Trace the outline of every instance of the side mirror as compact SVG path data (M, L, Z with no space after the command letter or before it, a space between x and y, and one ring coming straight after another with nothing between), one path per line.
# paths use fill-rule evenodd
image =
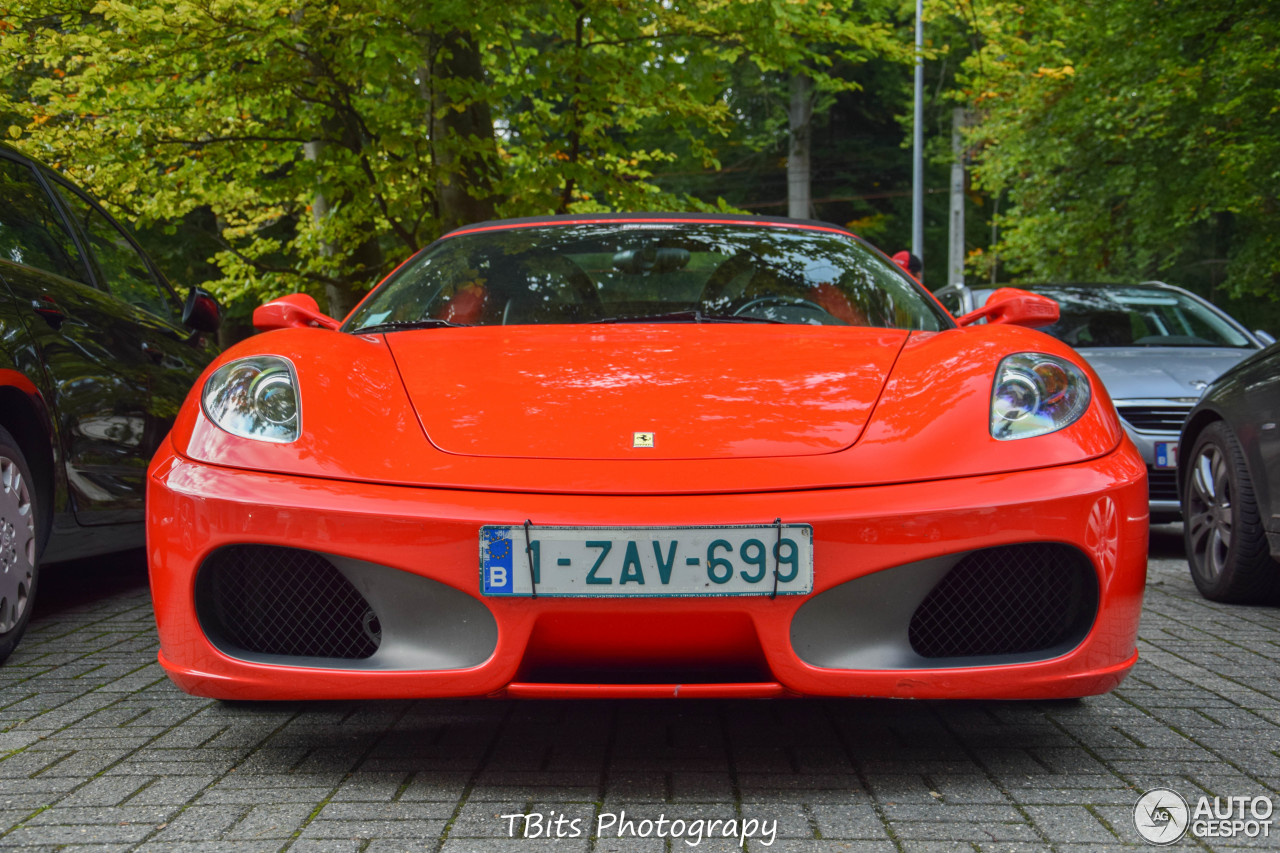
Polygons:
M1254 336L1260 340L1265 346L1270 346L1276 343L1276 338L1265 330L1258 329L1254 331Z
M284 296L260 306L254 310L252 318L253 326L260 331L284 328L300 328L315 327L327 329L337 329L341 322L322 313L315 299L304 293L296 293Z
M1059 304L1054 299L1015 288L1001 288L991 293L984 306L957 318L958 325L969 325L983 318L987 318L988 322L1035 327L1049 325L1058 321L1060 314Z
M197 286L191 287L184 305L182 316L182 324L194 331L212 334L218 330L222 321L222 309L213 295L204 289Z

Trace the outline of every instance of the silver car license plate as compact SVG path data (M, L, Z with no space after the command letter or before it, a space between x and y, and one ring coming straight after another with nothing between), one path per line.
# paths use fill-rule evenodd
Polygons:
M810 524L760 525L647 527L483 526L480 531L480 586L484 596L545 596L594 597L760 596L808 594L813 586L813 533Z

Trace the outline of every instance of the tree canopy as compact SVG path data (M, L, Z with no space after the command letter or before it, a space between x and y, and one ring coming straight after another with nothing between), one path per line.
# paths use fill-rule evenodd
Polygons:
M392 265L451 227L491 217L613 209L701 209L724 203L660 188L653 169L678 157L708 169L718 166L716 142L733 132L742 117L735 111L734 71L746 64L760 74L806 72L820 91L840 91L857 85L834 71L878 58L909 62L912 53L885 18L890 4L841 0L575 0L543 3L526 0L344 0L288 4L249 0L68 0L53 14L44 0L11 0L0 28L0 52L17 59L0 86L0 121L12 143L61 168L138 224L185 236L193 223L211 243L215 289L226 301L251 303L299 288L326 295L331 312L341 313Z
M398 261L454 226L493 217L604 210L732 209L784 213L789 91L799 78L813 81L813 205L817 213L896 249L906 245L910 173L904 141L909 124L912 3L901 0L362 0L61 0L8 0L0 17L0 50L15 60L0 70L0 135L83 183L149 236L148 248L190 282L205 280L240 316L266 297L307 289L339 314ZM1280 70L1280 6L1201 0L928 0L927 11L929 134L935 153L926 175L927 269L944 258L951 100L972 112L968 240L975 271L1009 280L1127 280L1162 277L1209 292L1280 294ZM994 217L1001 239L988 247Z
M964 0L958 5L982 46L966 59L960 94L981 118L972 140L979 149L978 183L985 191L1008 194L999 254L1009 270L1035 280L1129 280L1167 276L1183 281L1207 265L1226 266L1228 288L1234 293L1275 294L1280 277L1280 12L1273 4L1192 0L1026 0L974 3Z

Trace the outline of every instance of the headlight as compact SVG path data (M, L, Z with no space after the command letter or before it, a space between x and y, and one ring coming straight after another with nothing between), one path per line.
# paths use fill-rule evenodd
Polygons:
M203 410L212 422L228 432L245 438L284 443L295 441L300 433L300 408L297 379L292 365L287 359L276 356L257 356L237 360L224 365L212 374L205 384L202 395Z
M1087 409L1091 397L1089 382L1082 371L1065 359L1041 353L1021 353L1005 357L999 364L992 392L990 416L990 433L995 439L1010 440L1043 435L1063 428L1078 420Z

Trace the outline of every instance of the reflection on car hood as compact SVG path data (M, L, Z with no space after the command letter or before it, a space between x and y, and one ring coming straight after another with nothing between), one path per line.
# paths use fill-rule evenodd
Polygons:
M413 405L432 444L449 453L474 456L562 459L711 459L822 454L848 448L861 434L908 332L889 329L793 326L682 325L501 327L397 332L386 337ZM652 445L635 435L652 433Z
M1093 366L1113 399L1158 399L1199 398L1204 388L1220 374L1256 350L1252 349L1191 347L1127 347L1123 348L1082 348L1077 351Z

